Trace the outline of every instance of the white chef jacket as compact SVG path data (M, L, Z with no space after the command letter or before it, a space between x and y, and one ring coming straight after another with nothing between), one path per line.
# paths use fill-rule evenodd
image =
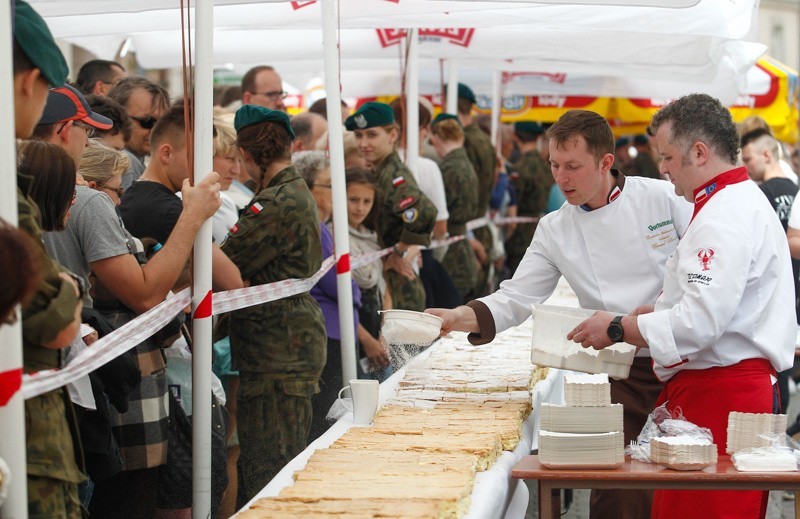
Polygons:
M559 279L563 275L577 296L582 308L604 310L625 315L640 305L655 303L663 284L665 262L677 245L691 218L692 205L674 194L672 183L661 180L639 177L627 177L620 195L606 206L590 211L565 203L558 211L547 214L539 222L531 244L512 278L503 282L495 293L480 299L490 309L498 332L519 324L531 316L530 304L544 302L554 291Z
M768 201L754 182L747 180L726 186L711 197L695 216L678 246L667 261L663 294L657 300L654 313L638 316L638 326L649 347L657 377L667 381L679 370L729 366L750 358L767 358L778 372L792 367L796 331L792 271L786 236Z

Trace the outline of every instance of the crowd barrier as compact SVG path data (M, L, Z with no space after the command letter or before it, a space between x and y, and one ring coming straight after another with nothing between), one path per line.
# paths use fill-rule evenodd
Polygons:
M186 288L97 341L79 354L64 368L47 370L23 375L22 393L26 400L66 385L88 374L147 339L165 326L191 302L190 288ZM319 271L307 279L288 279L273 283L214 293L212 297L212 314L215 315L273 301L309 291L334 265L334 256L324 261ZM514 223L533 223L539 219L528 217L494 218L484 217L468 222L467 229L472 230L489 224L502 225ZM386 248L375 252L356 256L339 258L340 264L350 262L349 269L356 269L390 253L392 249ZM464 239L464 235L433 241L428 248L432 249L446 246ZM346 268L336 270L340 272L350 270Z

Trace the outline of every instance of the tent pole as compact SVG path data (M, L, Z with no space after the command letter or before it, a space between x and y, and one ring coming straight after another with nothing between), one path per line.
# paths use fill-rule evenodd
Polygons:
M502 72L498 70L493 72L492 95L491 129L491 140L496 149L498 145L499 124L502 106L502 85L501 81L502 77Z
M321 0L323 47L325 67L325 79L329 148L332 190L334 233L334 245L336 261L337 283L343 384L348 385L349 381L357 378L356 365L356 350L353 309L352 279L349 256L349 231L347 207L343 139L343 122L341 116L341 107L340 76L337 31L337 13L338 4L337 0Z
M18 519L28 518L27 497L27 479L24 399L19 387L22 381L23 356L22 351L20 316L17 308L17 320L13 325L0 325L0 386L7 384L17 386L16 392L4 406L0 405L0 421L3 431L0 435L0 457L8 464L11 474L11 480L8 484L8 498L0 510L0 517ZM13 94L0 97L0 113L6 114L0 128L0 217L15 228L18 223L16 172L16 133L14 111L12 47L12 10L7 2L0 12L0 34L4 35L0 40L0 83L4 86L2 90Z
M409 46L406 83L406 120L404 126L404 130L406 138L406 148L405 153L406 165L412 172L416 171L418 162L420 145L419 138L419 62L418 29L408 29L407 34L407 42Z
M454 59L447 60L448 68L448 74L446 104L446 112L457 116L457 104L458 66L458 61Z
M212 263L212 222L209 218L202 225L195 239L193 255L192 320L193 348L192 373L193 472L193 498L192 519L205 519L211 516L211 456L212 410L211 403L212 342L211 291ZM195 6L195 44L196 52L194 98L194 182L199 182L213 170L213 0L197 0Z

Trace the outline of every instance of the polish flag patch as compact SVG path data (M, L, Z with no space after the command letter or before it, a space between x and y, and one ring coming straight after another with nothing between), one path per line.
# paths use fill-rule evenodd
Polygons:
M230 230L229 232L233 234L235 234L238 232L239 228L237 224L234 224L234 225Z
M256 214L260 213L263 209L263 205L258 202L255 202L250 208L251 211L255 214Z
M396 188L405 183L405 181L403 177L401 176L402 177L398 177L394 178L392 182L394 187Z

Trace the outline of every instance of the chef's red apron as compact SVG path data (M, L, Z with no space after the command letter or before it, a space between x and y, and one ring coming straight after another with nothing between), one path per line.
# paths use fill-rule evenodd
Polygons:
M667 401L667 408L674 414L679 407L686 420L711 430L719 455L725 455L728 417L731 411L754 413L773 413L773 389L770 375L776 373L767 359L749 359L727 367L717 367L700 370L682 370L667 382L659 398L658 406ZM741 519L765 517L768 492L757 491L659 490L655 490L651 519L707 519L722 518Z

